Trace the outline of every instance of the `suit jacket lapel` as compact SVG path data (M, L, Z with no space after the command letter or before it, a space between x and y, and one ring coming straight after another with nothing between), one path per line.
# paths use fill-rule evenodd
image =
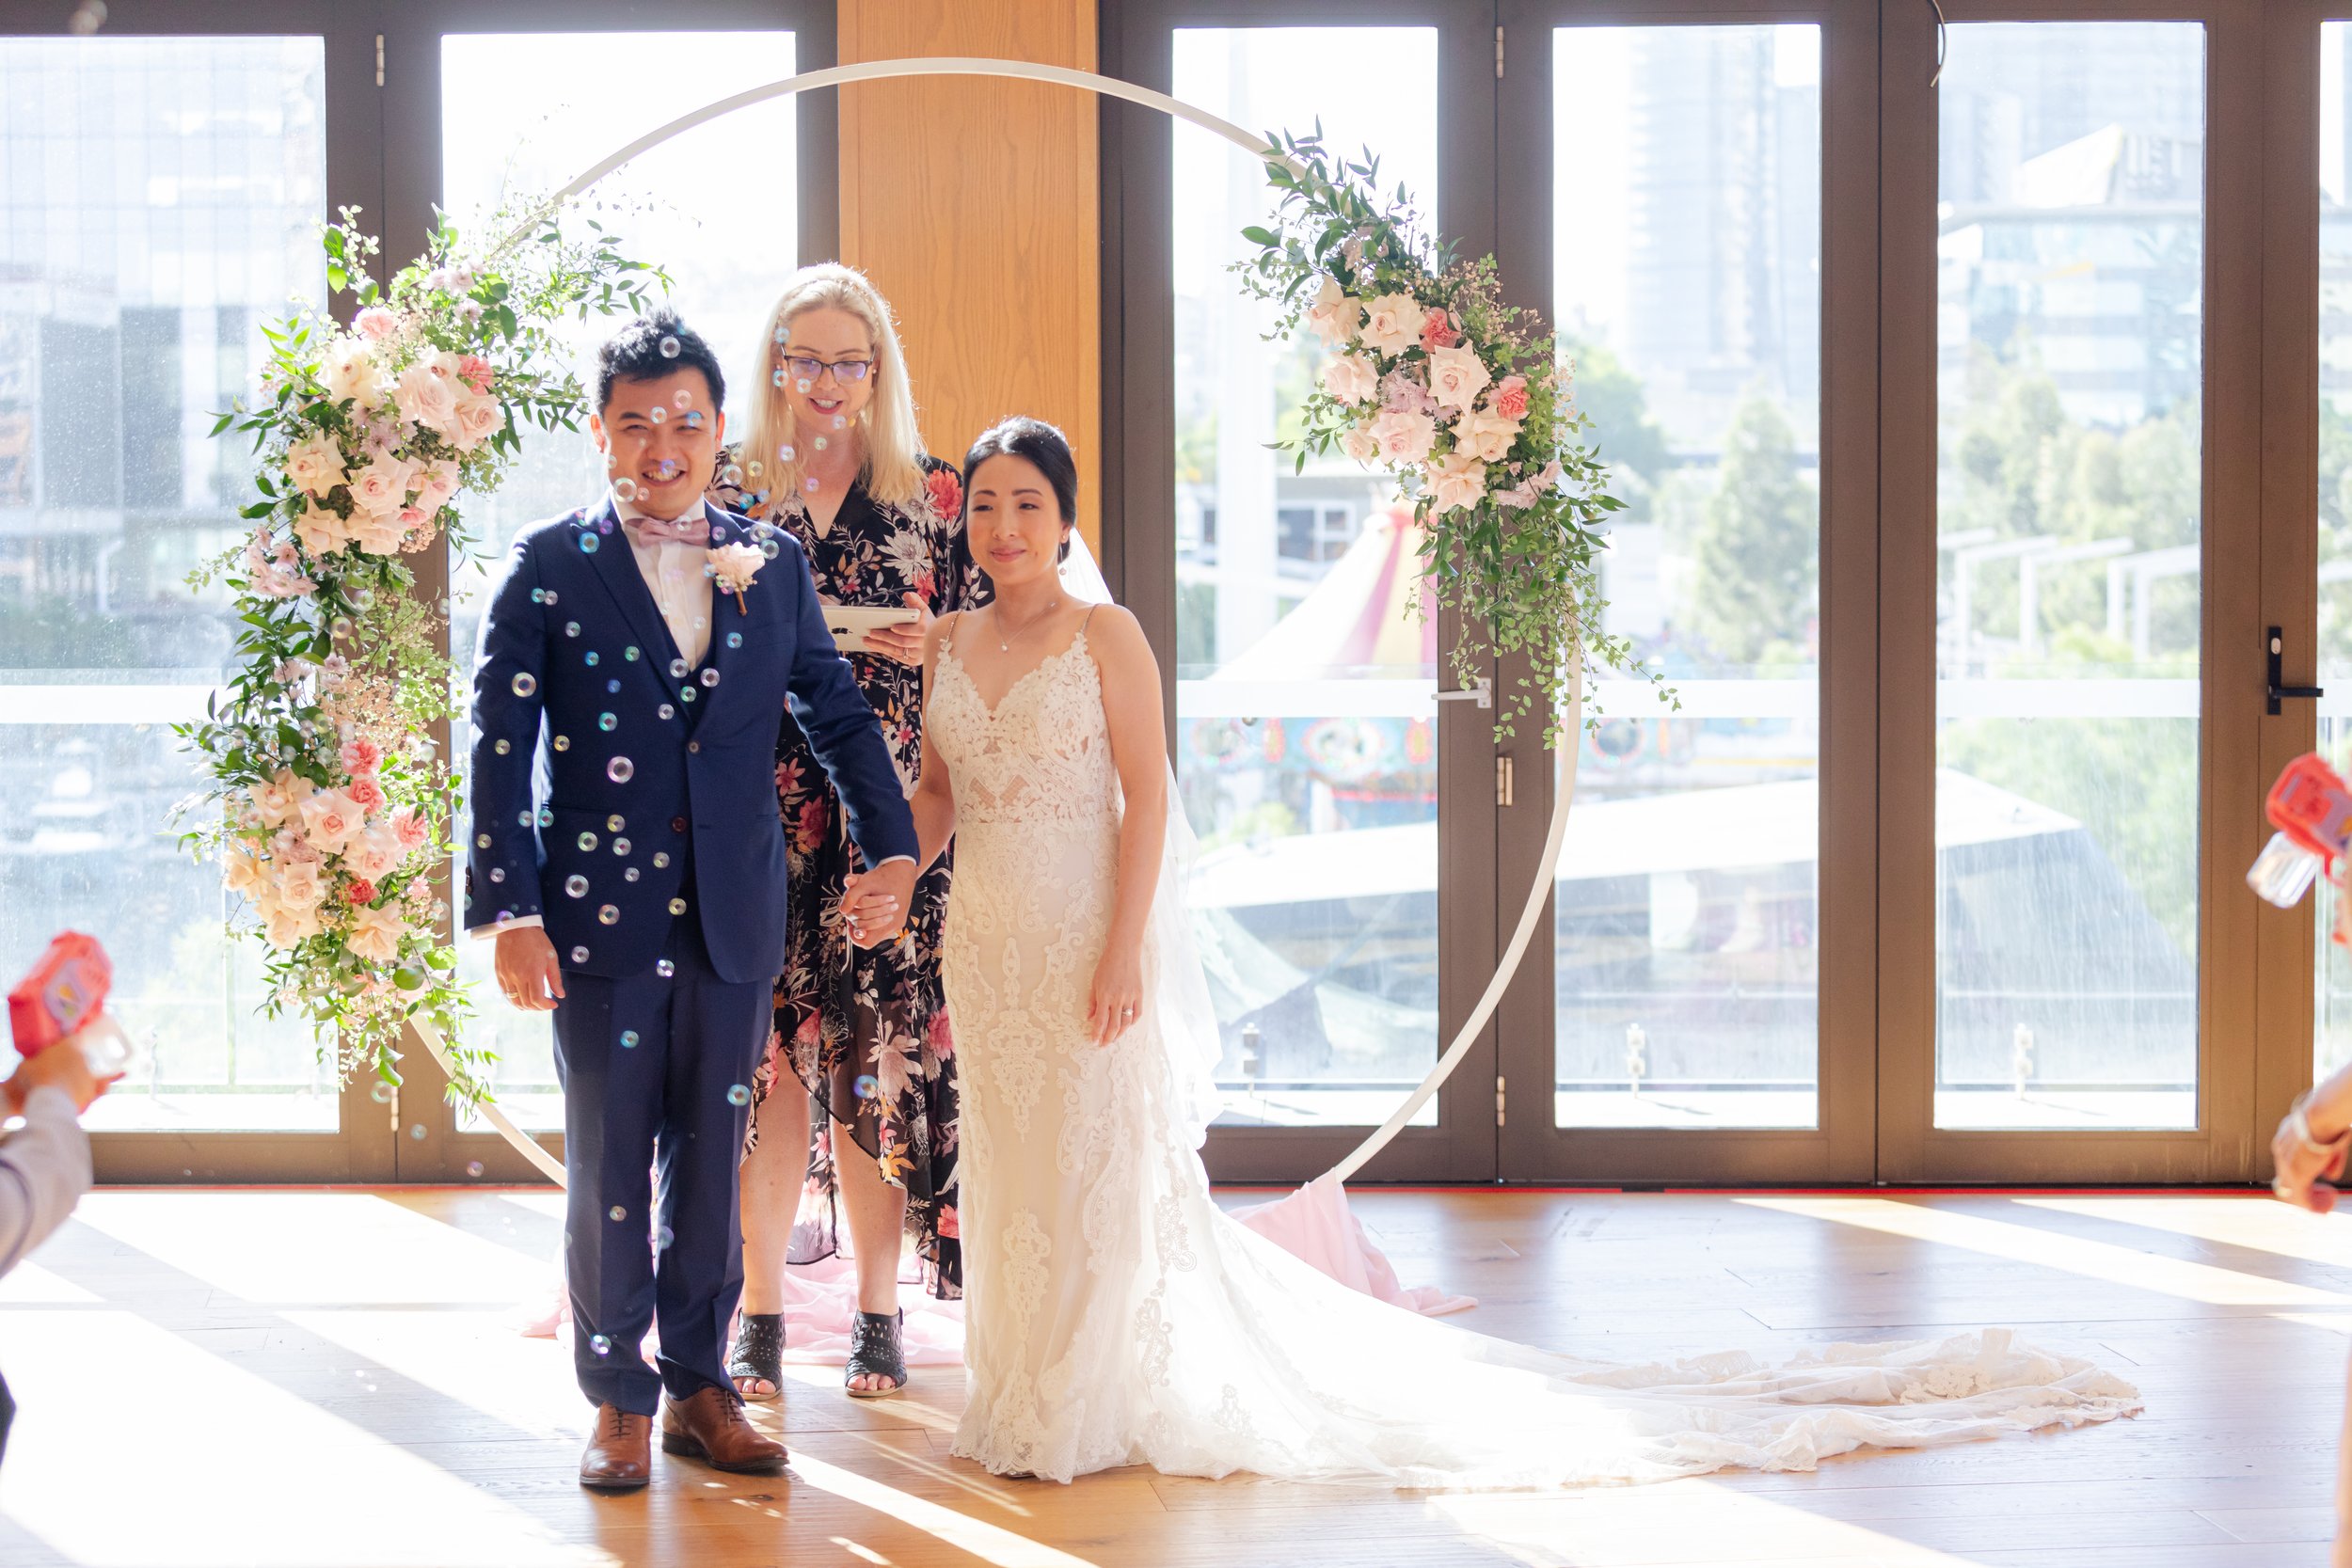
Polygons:
M680 655L638 566L626 531L619 525L609 496L585 520L586 537L596 538L597 546L589 559L622 616L653 662L658 677L666 683L668 667Z
M772 612L772 601L763 594L768 574L763 568L741 602L713 582L711 597L711 634L709 658L721 680L707 695L713 704L723 700L722 693L730 693L742 657L739 635L731 642L729 634L741 634L753 617ZM717 508L706 503L706 517L715 529L723 529L725 544L753 544L750 534L739 523Z

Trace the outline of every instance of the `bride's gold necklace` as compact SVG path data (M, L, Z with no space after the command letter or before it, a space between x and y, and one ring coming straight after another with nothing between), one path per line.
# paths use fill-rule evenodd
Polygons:
M1057 594L1051 604L1008 636L997 630L996 635L1001 653L1009 653L1011 645L1058 610L1065 601ZM1003 617L1001 607L992 607L995 611L993 618L998 627L1002 626Z

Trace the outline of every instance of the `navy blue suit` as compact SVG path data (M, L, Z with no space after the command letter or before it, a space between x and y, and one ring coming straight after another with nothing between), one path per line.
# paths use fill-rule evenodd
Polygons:
M850 836L868 864L917 851L911 816L877 721L831 640L803 555L791 536L707 506L713 544L747 543L776 551L739 602L713 586L709 654L690 670L675 645L610 504L532 526L517 537L484 623L475 673L466 926L539 915L564 972L565 997L555 1008L557 1060L566 1096L567 1263L580 1384L591 1402L652 1415L661 1386L682 1399L707 1384L724 1386L723 1343L742 1281L736 1180L754 1065L770 1025L771 988L786 958L786 859L773 775L778 733L787 704L842 800ZM662 1344L658 1378L638 1348L657 1318ZM649 1162L660 1166L659 1228L646 1179Z

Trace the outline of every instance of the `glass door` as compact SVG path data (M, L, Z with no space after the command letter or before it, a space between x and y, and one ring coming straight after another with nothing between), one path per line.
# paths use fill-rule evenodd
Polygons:
M1608 625L1673 686L1680 705L1669 709L1639 681L1605 680L1593 694L1598 721L1577 737L1574 810L1552 883L1549 941L1533 947L1502 1016L1503 1176L1515 1180L1832 1180L1867 1175L1869 1156L1868 878L1873 587L1872 135L1855 107L1876 67L1873 7L1705 5L1656 24L1613 7L1538 1L1503 7L1502 141L1529 153L1502 175L1539 196L1502 201L1507 291L1542 308L1622 499L1604 567ZM1520 744L1497 887L1505 928L1515 919L1545 832L1556 760Z
M1241 229L1263 221L1270 196L1259 160L1205 132L1122 107L1113 111L1124 240L1124 331L1166 342L1167 356L1133 355L1158 375L1113 382L1130 439L1106 485L1124 522L1118 571L1170 675L1172 747L1181 801L1202 849L1186 892L1225 1038L1225 1108L1211 1134L1210 1166L1220 1179L1293 1180L1314 1176L1394 1111L1433 1065L1491 965L1492 748L1482 713L1440 697L1438 649L1452 626L1420 612L1413 505L1381 476L1337 456L1298 467L1274 445L1324 357L1311 336L1270 340L1271 311L1244 295L1229 269L1249 250ZM1105 41L1106 68L1249 128L1321 129L1335 150L1376 150L1384 187L1402 182L1444 232L1484 250L1492 85L1488 8L1439 3L1344 7L1123 6ZM1485 1177L1492 1173L1493 1137L1485 1062L1466 1066L1373 1169L1374 1177ZM1172 464L1136 463L1133 453L1162 451Z
M326 290L316 229L336 205L378 205L374 170L328 159L330 121L343 143L368 106L352 92L358 40L330 29L325 6L251 6L235 34L146 36L135 13L101 36L0 36L0 160L8 170L0 244L0 958L13 978L60 928L101 938L116 965L110 1008L141 1048L135 1072L90 1112L100 1172L111 1180L361 1179L389 1173L388 1123L364 1088L341 1093L303 1022L268 1019L261 948L224 930L243 903L179 847L174 807L200 779L170 726L201 716L230 653L234 619L224 590L189 591L186 578L242 540L253 477L243 442L211 438L215 414L258 393L260 325Z
M2256 535L2260 57L2252 10L2230 6L2150 19L2115 6L2042 6L2029 14L1949 4L1946 65L1933 93L1913 84L1934 70L1934 30L1888 18L1885 342L1889 637L1881 739L1884 768L1882 1177L2177 1180L2244 1173L2253 1077L2250 1052L2215 1048L2252 1033L2253 909L2242 875L2259 843L2253 757L2261 711L2255 550L2219 546Z

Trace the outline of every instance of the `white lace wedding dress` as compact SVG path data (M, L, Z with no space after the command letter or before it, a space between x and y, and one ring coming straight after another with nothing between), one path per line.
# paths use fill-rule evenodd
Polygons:
M1429 1321L1343 1287L1217 1211L1197 1153L1208 1109L1215 1027L1171 875L1161 886L1148 937L1145 1018L1107 1050L1086 1038L1089 989L1112 908L1121 807L1098 676L1084 633L1009 688L992 711L953 650L952 630L939 659L927 721L958 804L957 869L945 933L945 979L960 1059L968 1402L953 1450L998 1473L1061 1479L1133 1463L1205 1478L1240 1470L1302 1480L1376 1480L1406 1487L1527 1487L1653 1480L1733 1466L1795 1470L1862 1445L1911 1447L2109 1418L2139 1407L2134 1388L2085 1362L2038 1352L1995 1330L1932 1342L1830 1346L1776 1368L1733 1352L1659 1365L1616 1365L1535 1350Z

